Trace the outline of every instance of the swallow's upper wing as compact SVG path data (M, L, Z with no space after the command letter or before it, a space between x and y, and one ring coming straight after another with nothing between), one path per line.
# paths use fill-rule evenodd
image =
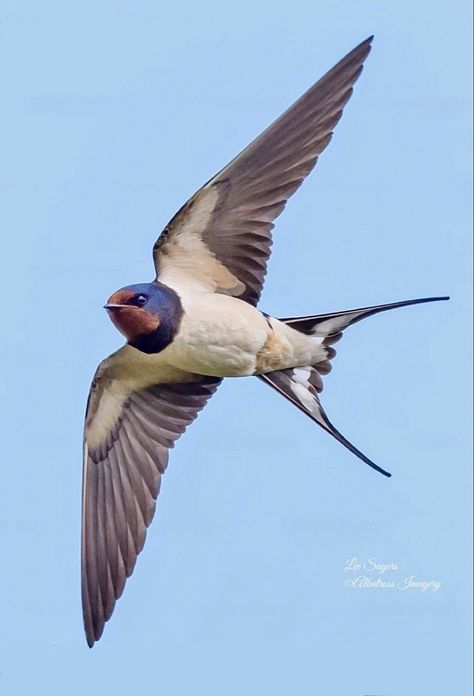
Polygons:
M169 223L153 247L157 275L164 284L180 286L184 283L194 283L211 291L234 295L253 304L257 303L263 284L272 241L273 220L282 212L288 199L296 190L315 165L320 154L331 140L332 131L341 116L343 107L351 96L353 85L362 71L362 65L370 50L371 37L351 52L311 88L291 107L187 202Z
M86 416L84 443L83 512L82 523L82 589L84 624L89 647L99 639L129 576L133 570L137 556L143 547L147 528L151 522L162 475L167 465L169 450L217 388L221 379L198 376L163 368L163 381L146 374L148 370L133 365L134 348L125 347L101 363L92 384Z

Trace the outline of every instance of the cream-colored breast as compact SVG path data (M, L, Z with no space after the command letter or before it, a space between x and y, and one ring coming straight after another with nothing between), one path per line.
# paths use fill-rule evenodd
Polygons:
M162 359L171 364L197 373L218 376L244 376L254 374L256 366L256 357L267 339L269 327L265 317L251 305L230 296L218 294L180 291L180 296L184 311L179 331L172 344L162 352Z

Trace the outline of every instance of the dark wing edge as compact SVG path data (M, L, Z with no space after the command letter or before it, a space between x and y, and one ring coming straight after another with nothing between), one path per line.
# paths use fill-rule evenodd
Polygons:
M113 425L109 426L105 438L98 444L88 442L87 414L84 448L82 535L82 599L84 624L87 642L90 648L101 637L105 623L111 616L117 599L121 596L127 578L132 574L137 557L144 545L147 528L152 521L162 476L167 466L169 450L217 389L221 379L204 377L200 381L176 384L160 384L130 393L123 399ZM95 398L102 398L109 388L107 384ZM96 418L98 405L94 403Z
M272 240L273 222L283 210L289 197L295 192L315 165L320 154L330 142L333 131L352 92L353 85L360 75L372 41L371 36L351 52L312 87L279 118L193 196L173 218L155 244L153 252L157 276L166 284L167 277L176 278L176 271L189 274L191 256L200 258L200 269L190 271L195 276L201 274L203 282L207 282L213 291L234 295L254 305L258 302L265 276Z

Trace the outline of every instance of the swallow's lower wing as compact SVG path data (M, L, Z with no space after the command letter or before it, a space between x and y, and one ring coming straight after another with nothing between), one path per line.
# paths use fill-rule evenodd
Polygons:
M272 241L273 222L283 210L289 197L294 193L315 165L320 154L331 140L332 133L352 92L353 85L362 71L362 65L370 50L371 37L358 46L311 88L291 107L221 171L198 191L172 219L157 241L153 249L157 275L164 284L179 287L186 283L192 283L212 291L233 295L255 305L258 301L263 284Z
M86 417L84 444L83 510L82 525L82 590L84 625L89 646L99 639L129 576L133 571L137 556L143 547L147 528L152 520L162 475L167 465L169 449L194 419L218 386L220 379L189 374L164 372L163 378L180 382L144 384L143 375L128 374L123 359L123 352L135 350L126 347L103 362L97 372L91 390Z

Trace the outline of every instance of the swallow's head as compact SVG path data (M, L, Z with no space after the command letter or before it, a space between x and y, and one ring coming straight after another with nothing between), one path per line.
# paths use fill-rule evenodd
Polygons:
M146 353L156 353L161 351L172 341L178 330L183 313L181 302L176 292L161 283L155 281L148 284L139 284L127 286L113 293L109 298L105 307L113 323L120 332L126 337L129 344Z

